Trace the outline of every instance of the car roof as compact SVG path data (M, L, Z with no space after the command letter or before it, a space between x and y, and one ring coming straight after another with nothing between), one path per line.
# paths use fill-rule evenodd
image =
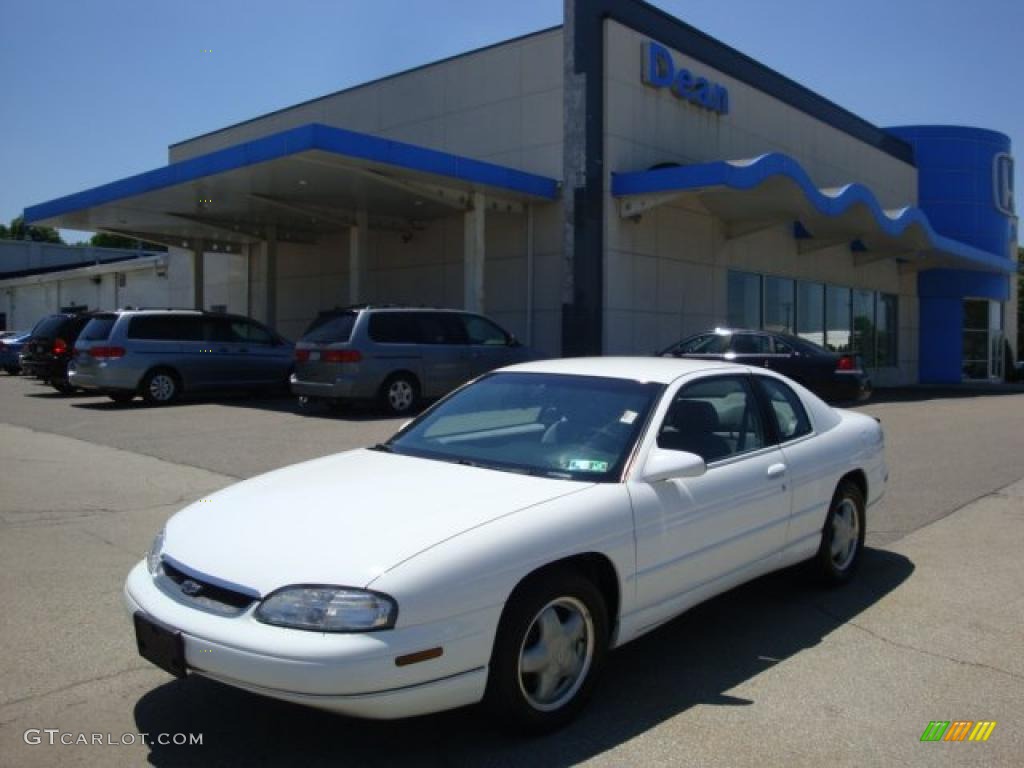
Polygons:
M683 376L698 372L723 369L735 371L740 367L732 363L715 360L700 360L680 358L640 357L580 357L529 362L506 367L501 371L594 376L668 384Z

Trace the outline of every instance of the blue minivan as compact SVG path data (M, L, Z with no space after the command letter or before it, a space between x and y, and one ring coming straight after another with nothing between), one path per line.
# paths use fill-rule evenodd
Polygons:
M129 402L139 394L148 403L156 405L172 402L185 392L249 389L286 389L293 366L293 345L274 331L249 318L230 314L172 309L168 310L125 310L96 314L82 331L75 344L73 359L69 366L69 382L75 387L107 395L116 402Z

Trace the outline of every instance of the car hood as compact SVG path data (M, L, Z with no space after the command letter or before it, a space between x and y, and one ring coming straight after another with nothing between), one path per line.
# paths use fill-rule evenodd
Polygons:
M192 576L264 594L291 584L325 584L364 586L399 563L440 542L505 515L592 486L586 483L524 475L361 449L299 464L246 480L193 503L171 518L167 526L163 554Z

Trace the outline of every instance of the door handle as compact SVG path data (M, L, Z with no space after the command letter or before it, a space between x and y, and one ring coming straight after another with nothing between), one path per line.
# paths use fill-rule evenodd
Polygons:
M783 476L786 472L787 466L781 463L777 463L770 466L767 471L766 474L769 479L775 479Z

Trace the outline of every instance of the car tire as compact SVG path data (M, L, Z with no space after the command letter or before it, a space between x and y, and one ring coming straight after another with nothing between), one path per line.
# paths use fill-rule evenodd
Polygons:
M514 730L529 733L543 733L561 727L573 719L587 702L604 663L609 639L609 623L606 604L602 594L592 582L574 570L566 568L546 571L531 578L518 588L507 603L499 624L491 659L484 701L497 720Z
M129 392L125 392L121 393L113 393L108 395L109 399L118 404L126 404L132 402L136 396L135 393Z
M829 585L840 585L849 581L856 571L862 558L866 525L866 507L864 495L859 485L849 480L843 480L837 489L832 500L823 530L820 547L815 559L816 570L820 580Z
M3 369L10 375L13 376L17 376L20 372L20 368L16 366L7 366Z
M163 405L171 403L178 398L181 392L181 385L180 380L176 373L168 369L155 369L147 374L142 381L141 390L143 399L150 405Z
M68 383L56 382L51 382L51 386L59 393L62 395L70 395L76 392L76 388Z
M396 416L403 416L413 412L419 400L419 386L414 376L406 373L398 373L391 376L385 381L380 390L380 398L382 406L389 414Z

